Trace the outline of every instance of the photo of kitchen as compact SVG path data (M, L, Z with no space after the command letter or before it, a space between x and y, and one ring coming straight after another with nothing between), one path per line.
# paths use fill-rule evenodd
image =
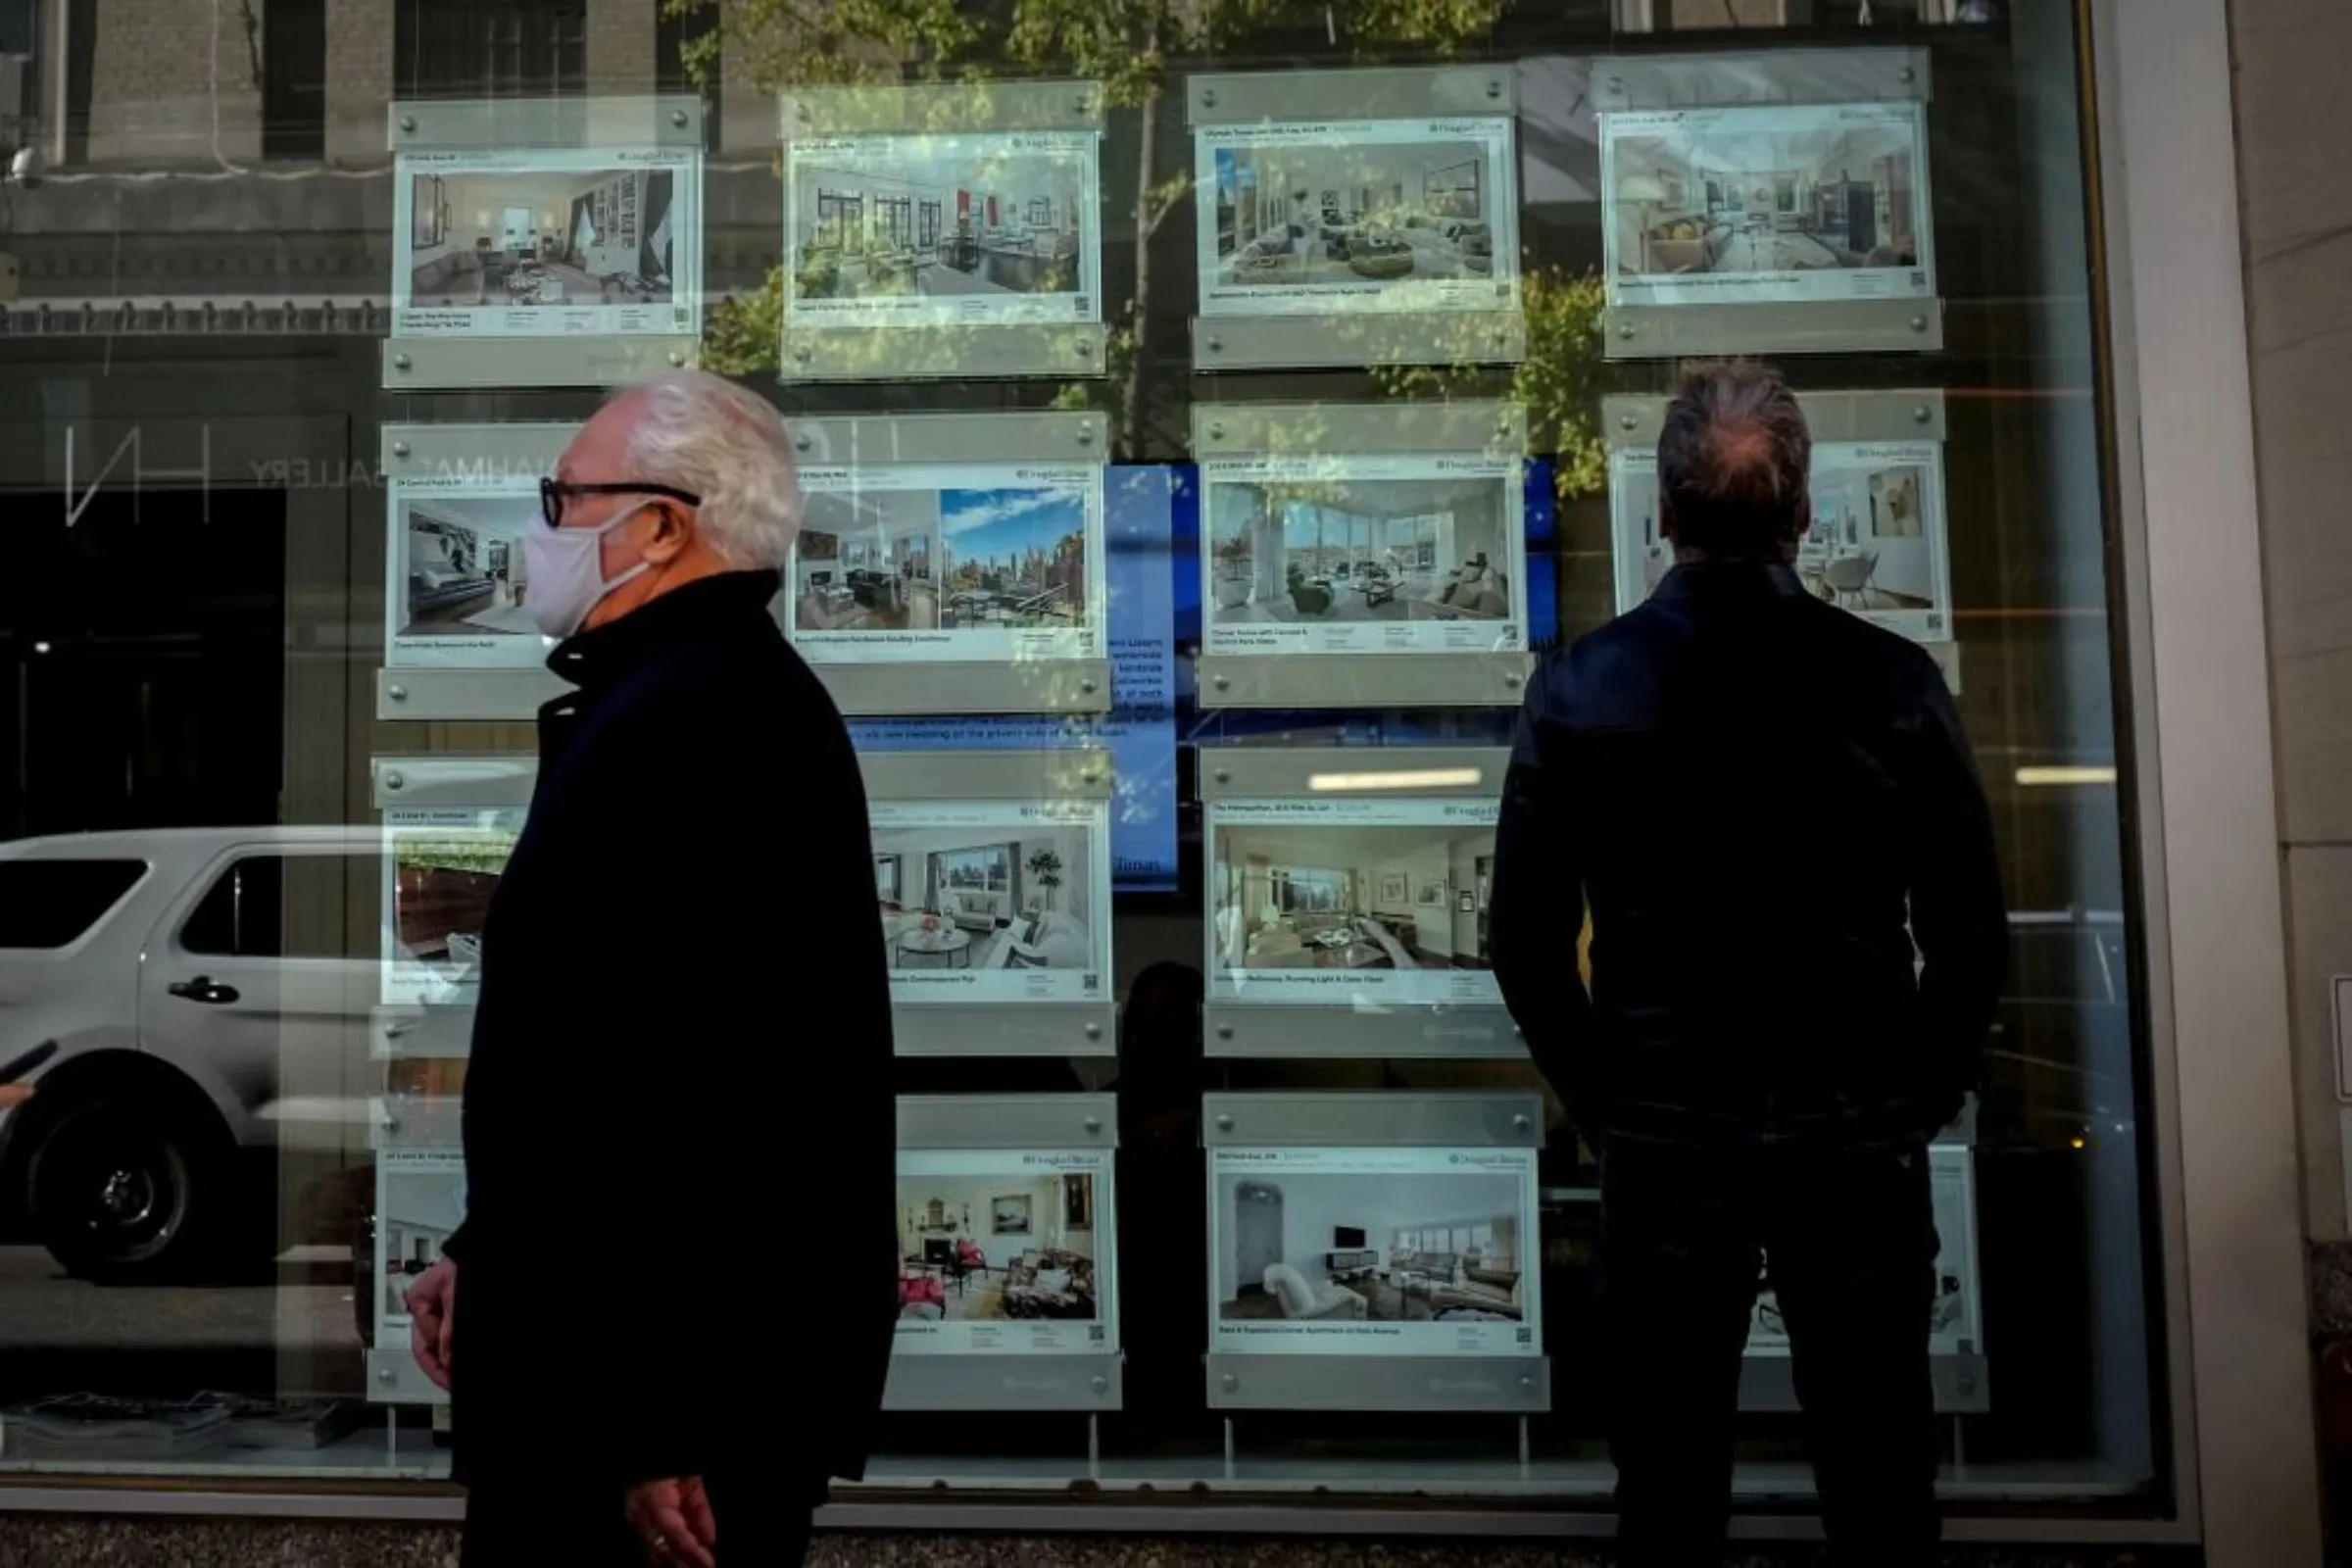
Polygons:
M1206 488L1210 626L1464 620L1503 622L1514 618L1513 549L1518 518L1505 516L1511 483L1489 475L1437 479L1335 479L1298 483L1238 482L1212 477Z
M1532 1318L1532 1239L1521 1231L1528 1177L1526 1171L1469 1168L1380 1173L1316 1169L1216 1174L1214 1217L1216 1315L1221 1322L1388 1323L1518 1323Z
M1082 248L1088 243L1088 165L1075 151L1011 152L1002 145L967 138L895 138L875 160L820 154L791 158L790 265L791 303L911 295L934 297L1046 296L1077 292L1083 285Z
M1487 897L1495 840L1492 825L1234 825L1213 823L1211 941L1217 969L1230 972L1273 971L1489 970Z
M671 303L673 296L673 171L657 167L560 172L485 170L409 176L410 223L401 309L463 309Z

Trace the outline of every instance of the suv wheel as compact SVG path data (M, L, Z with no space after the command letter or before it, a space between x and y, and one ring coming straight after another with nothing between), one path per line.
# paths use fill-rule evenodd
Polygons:
M143 1282L186 1273L199 1255L213 1209L225 1199L223 1152L203 1128L160 1106L101 1099L63 1108L45 1128L27 1162L27 1191L35 1224L48 1250L70 1274L106 1283Z

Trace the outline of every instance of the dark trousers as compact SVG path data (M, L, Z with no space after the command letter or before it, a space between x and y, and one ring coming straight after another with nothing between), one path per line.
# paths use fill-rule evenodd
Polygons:
M647 1568L654 1560L623 1514L623 1493L529 1479L504 1485L494 1481L469 1487L459 1568ZM823 1488L783 1478L751 1476L707 1478L717 1533L714 1558L724 1568L798 1568L807 1553L812 1511Z
M1928 1353L1937 1247L1925 1144L1839 1147L1759 1144L1726 1151L1611 1136L1602 1140L1599 1274L1625 1568L1712 1568L1721 1562L1731 1508L1736 1409L1744 1343L1764 1259L1792 1347L1795 1380L1834 1563L1894 1568L1934 1564L1941 1527L1934 1489L1939 1453Z

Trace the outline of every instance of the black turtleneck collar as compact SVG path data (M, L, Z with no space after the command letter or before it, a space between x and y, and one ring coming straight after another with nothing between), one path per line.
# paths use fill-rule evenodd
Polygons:
M685 641L769 620L769 606L781 589L781 573L765 569L730 571L696 580L654 598L619 618L577 634L558 645L548 659L548 667L561 678L584 688L608 684L651 655Z
M1701 598L1755 598L1772 599L1804 596L1805 590L1794 570L1784 562L1758 559L1717 559L1678 564L1663 578L1653 597L1671 600L1688 600Z

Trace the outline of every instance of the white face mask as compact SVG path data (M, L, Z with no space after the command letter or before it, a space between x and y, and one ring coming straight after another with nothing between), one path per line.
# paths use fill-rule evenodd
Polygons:
M645 503L629 508L600 527L550 527L541 522L520 532L527 572L525 602L534 622L546 636L562 641L575 635L592 612L612 590L649 571L652 564L642 561L609 580L603 576L601 545L604 539L653 504Z

